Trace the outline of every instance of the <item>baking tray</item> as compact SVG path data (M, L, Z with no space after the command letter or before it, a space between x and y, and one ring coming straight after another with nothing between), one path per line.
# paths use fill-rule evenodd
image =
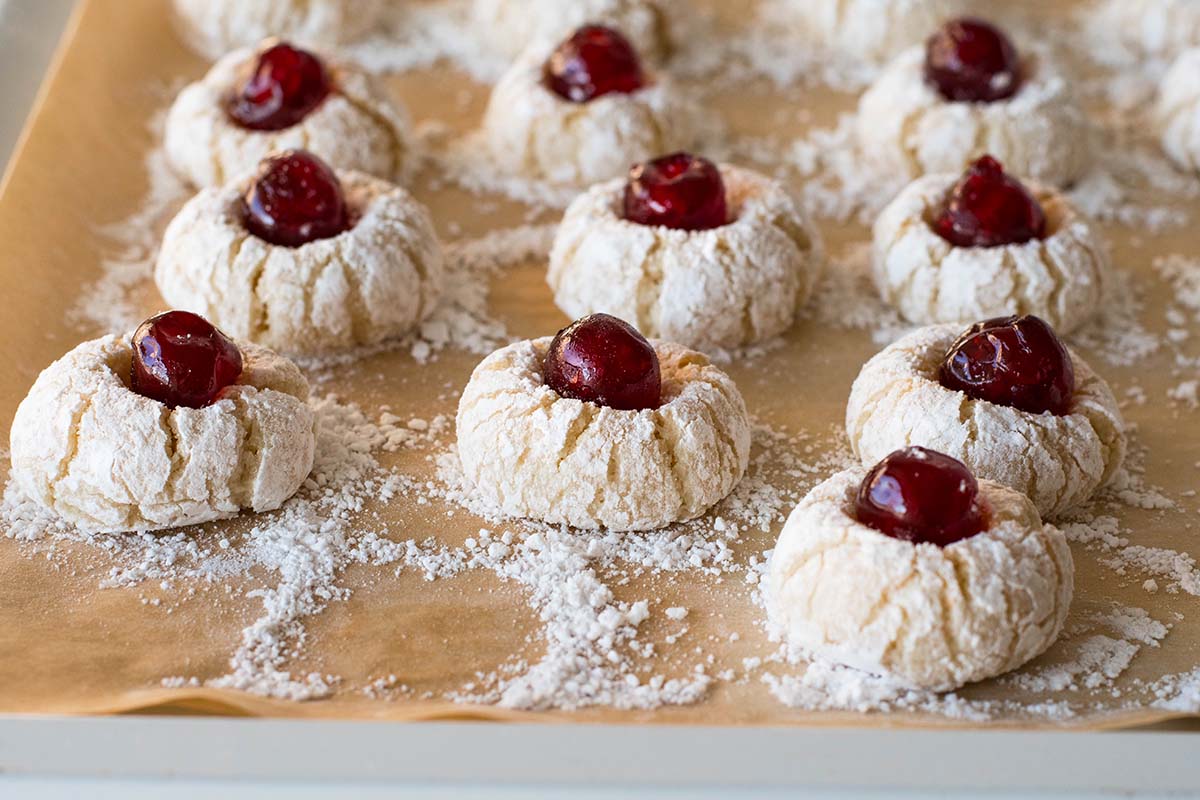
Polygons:
M300 704L204 686L163 686L167 677L218 678L257 604L242 593L263 584L261 574L234 580L234 599L183 586L99 589L110 565L89 546L60 545L48 559L35 546L0 540L0 617L7 656L0 658L0 712L108 713L150 709L278 716L413 719L471 718L726 724L808 724L1116 727L1161 721L1190 712L1127 706L1128 689L1200 664L1194 596L1144 590L1145 575L1119 575L1099 561L1106 555L1077 546L1077 618L1106 613L1113 603L1146 610L1172 627L1157 646L1146 644L1119 679L1095 692L1046 693L1045 701L1080 704L1072 717L1005 712L962 720L916 711L889 714L787 709L771 696L756 669L715 684L698 704L626 711L603 708L533 713L441 700L444 688L464 687L509 660L514 634L536 656L538 627L522 589L483 571L427 583L417 571L348 569L343 580L355 593L307 621L305 654L288 667L337 675L342 679L331 698ZM205 64L186 49L174 31L165 4L154 0L90 0L81 4L30 127L0 193L0 290L9 300L0 347L9 371L0 380L0 433L6 436L12 412L41 368L98 329L75 312L81 297L123 260L136 270L164 220L142 216L151 186L145 161L159 143L152 122L181 83L201 75ZM867 331L828 328L816 310L774 347L728 365L759 422L820 450L834 451L846 392L861 363L880 346ZM1120 393L1137 386L1150 399L1124 409L1146 453L1146 479L1178 505L1173 511L1121 507L1113 513L1146 545L1186 550L1196 503L1189 495L1200 454L1193 411L1165 401L1166 391L1181 381L1171 353L1164 350L1131 364L1111 364L1083 348ZM715 673L772 652L758 625L762 615L738 572L721 577L684 573L640 576L617 591L623 598L653 597L658 616L645 624L647 638L661 642L669 632L660 610L675 604L690 608L683 649L739 633L737 644L703 648ZM416 364L406 347L315 371L320 391L334 391L374 414L385 404L407 415L453 414L454 390L464 383L479 355L450 347L429 364ZM722 111L738 152L748 159L765 147L780 151L812 125L827 125L854 103L851 95L820 88L780 87L754 78L713 89L709 102ZM558 212L465 191L427 170L412 188L431 207L443 237L460 243L513 225L553 223ZM433 119L452 136L474 126L488 89L453 66L437 65L400 74L390 81L428 135ZM491 277L490 311L515 338L550 333L565 324L542 281L545 262L535 257L505 266ZM1182 225L1148 239L1115 222L1104 227L1145 308L1164 309L1172 291L1151 266L1155 255L1189 251L1196 238ZM395 503L377 509L410 539L431 536L456 547L485 524L465 513ZM380 455L385 466L422 480L432 477L427 447ZM840 259L866 234L860 224L821 222L825 239ZM769 548L778 527L746 534L732 547L739 564ZM159 305L145 271L125 297L148 314ZM1011 699L1013 687L991 682L964 690L963 697L983 702ZM411 690L385 699L363 693L382 674ZM245 521L195 533L211 545ZM1039 9L1024 3L1013 13L1066 14L1067 3ZM667 657L668 667L684 674L696 659ZM1196 203L1172 199L1181 212L1195 214ZM1031 668L1050 666L1064 654L1053 652Z

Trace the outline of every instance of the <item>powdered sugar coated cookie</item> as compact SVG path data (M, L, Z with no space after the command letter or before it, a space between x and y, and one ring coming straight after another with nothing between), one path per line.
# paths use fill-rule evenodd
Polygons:
M428 211L405 190L386 181L358 172L338 173L355 222L352 228L334 237L316 240L298 247L275 246L251 234L241 220L240 199L252 178L248 176L222 187L204 189L184 207L167 228L155 267L155 280L164 298L173 306L199 313L236 338L253 341L285 352L309 354L373 344L407 333L433 310L442 289L443 257Z
M547 276L558 306L574 319L599 311L622 317L647 335L701 349L738 347L774 336L791 327L797 307L807 301L824 265L820 237L781 184L751 170L723 165L721 171L732 220L726 225L702 231L684 231L626 221L620 215L623 178L595 186L572 202L557 233Z
M980 495L988 508L988 529L945 547L894 539L857 521L853 515L854 497L867 470L858 466L838 473L812 489L787 519L769 563L768 611L791 645L811 654L873 673L889 675L915 688L947 691L1015 669L1045 651L1055 641L1066 620L1073 593L1073 561L1064 535L1054 527L1043 524L1031 502L1019 493L987 481L980 481Z
M582 187L622 175L635 162L690 146L699 108L663 74L649 73L646 86L630 93L610 93L580 104L561 98L543 84L543 66L555 44L541 44L527 49L501 78L493 90L483 121L483 135L498 167L512 174L560 185Z
M1083 174L1090 162L1089 131L1084 117L1074 100L1067 81L1041 52L1027 53L1022 64L1023 84L1012 98L991 102L958 102L946 100L924 80L925 48L916 46L899 55L860 98L856 131L863 154L885 168L912 177L933 173L959 172L983 154L991 154L1015 173L1058 186L1067 185Z
M543 382L542 367L551 337L511 344L484 359L475 370L460 400L457 422L458 449L465 473L482 497L508 514L584 529L648 530L697 517L732 491L748 467L750 428L746 407L733 381L700 354L674 344L653 342L661 363L663 397L660 407L637 411L619 410L561 396Z
M374 78L353 65L322 55L322 59L335 85L330 95L296 125L279 130L251 130L240 126L227 115L224 101L249 63L257 56L254 49L233 51L216 62L202 79L186 87L176 99L166 117L164 146L169 162L176 171L197 187L216 186L254 169L263 158L275 151L300 148L313 152L335 168L357 170L389 179L400 177L406 167L408 153L406 116Z
M913 323L968 322L1013 314L1036 314L1062 333L1070 332L1097 312L1105 298L1110 269L1108 252L1097 231L1058 191L1027 182L1027 186L1041 205L1047 220L1045 238L996 247L957 247L939 236L929 224L959 178L958 174L929 175L912 182L882 211L873 227L873 277L880 296Z
M1126 450L1125 425L1110 387L1080 357L1070 353L1075 376L1075 391L1069 414L1033 413L969 397L941 385L937 374L947 351L963 331L961 324L930 326L907 335L866 362L852 387L846 410L846 428L850 444L865 465L874 464L896 449L915 444L950 455L966 464L977 477L1002 484L1028 496L1043 516L1055 516L1085 501L1111 479L1122 464Z
M241 510L265 511L277 508L297 490L312 468L315 445L315 419L307 404L308 384L295 365L263 347L240 342L244 369L237 383L227 388L216 402L204 408L172 408L132 391L128 385L132 354L128 338L108 336L81 344L44 370L16 411L11 434L12 477L25 493L81 529L96 531L143 531L194 524L236 516Z
M211 58L218 58L233 49L250 46L267 37L279 36L305 43L328 46L343 44L363 36L381 21L387 0L173 0L176 14L184 25L189 41L198 51Z

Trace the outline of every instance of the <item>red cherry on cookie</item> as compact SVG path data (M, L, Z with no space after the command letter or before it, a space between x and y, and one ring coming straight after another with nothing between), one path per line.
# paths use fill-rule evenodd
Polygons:
M708 160L681 151L633 166L624 191L623 206L623 219L640 224L692 231L712 229L728 223L727 203L724 183L719 168Z
M934 231L945 240L959 247L991 247L1023 243L1044 237L1046 233L1046 216L1040 204L1022 183L1004 172L1002 165L993 158L985 155L972 164L952 190L933 222Z
M322 62L313 54L285 43L279 43L261 52L240 83L236 85L226 100L226 111L229 117L240 126L251 130L270 131L285 129L299 123L324 100L332 90L332 82Z
M646 82L639 57L630 42L620 33L610 28L599 25L589 25L578 29L574 34L559 45L546 62L543 69L543 79L546 87L562 98L571 102L584 103L610 93L631 93L645 86Z
M621 410L636 410L657 408L661 399L661 375L658 357L652 345L634 328L618 318L605 314L593 314L576 321L555 336L544 359L543 374L546 384L561 396L591 402Z
M909 447L892 453L872 468L859 487L855 504L855 516L858 521L893 538L919 543L928 543L943 547L976 534L986 528L986 516L978 496L978 485L975 478L963 463L949 456L920 447Z
M134 392L172 407L200 408L212 404L224 389L236 382L243 369L242 356L237 346L203 317L190 312L174 310L149 318L138 327L132 338L132 360L130 384Z
M242 199L243 223L252 234L272 244L288 247L297 247L312 241L333 237L350 228L350 217L340 182L335 174L322 160L305 150L289 150L269 157L260 164L258 174Z
M1036 316L1027 315L991 319L972 326L950 347L940 368L939 382L947 388L962 392L971 398L1012 407L1035 414L1050 413L1061 416L1069 413L1075 388L1074 370L1068 351L1049 325Z
M963 18L948 21L926 41L925 80L946 100L964 102L992 102L1009 98L1017 92L1021 85L1020 63L1015 47L1004 32L987 22L977 18Z

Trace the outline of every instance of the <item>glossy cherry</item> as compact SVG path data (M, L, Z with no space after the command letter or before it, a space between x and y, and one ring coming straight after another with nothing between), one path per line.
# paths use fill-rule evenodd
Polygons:
M928 543L943 547L976 534L986 527L986 513L978 495L978 485L975 478L963 463L949 456L920 447L909 447L889 454L871 470L860 485L855 502L855 515L858 521L893 538L919 543Z
M1027 315L991 319L973 325L948 349L940 369L939 380L944 387L962 392L969 397L1015 408L1035 414L1048 413L1061 416L1069 413L1075 388L1074 369L1068 352L1049 324L1036 316Z
M260 52L255 62L226 99L227 115L240 126L252 130L271 131L285 129L298 123L317 107L332 90L332 81L322 62L312 54L286 43L278 43Z
M602 313L587 316L576 321L555 336L544 359L543 374L546 384L561 396L592 402L619 410L639 410L659 407L661 397L661 375L658 357L652 345L633 327L618 318Z
M1017 92L1021 84L1021 67L1016 49L1004 32L984 20L973 18L962 18L948 21L927 40L924 73L926 81L946 100L964 102L992 102L1008 98Z
M155 316L142 323L132 337L131 390L171 407L199 408L212 404L224 389L236 382L243 369L242 356L237 346L203 317L187 311L172 310Z
M1046 237L1046 216L1040 204L1022 183L1004 172L1002 165L993 158L985 155L972 164L949 194L945 203L933 221L933 230L945 240L959 247L992 247L1021 243Z
M720 171L712 161L683 152L678 152L633 166L624 191L623 204L623 218L640 224L692 231L712 229L728 223L726 192Z
M336 236L351 227L350 215L338 177L323 161L307 151L289 150L269 157L260 164L258 173L242 199L243 222L252 234L272 244L288 247L297 247L312 241Z
M544 65L543 78L546 87L565 100L577 103L584 103L610 93L631 93L645 86L646 80L638 55L628 40L616 30L599 25L588 25L580 28L553 52Z

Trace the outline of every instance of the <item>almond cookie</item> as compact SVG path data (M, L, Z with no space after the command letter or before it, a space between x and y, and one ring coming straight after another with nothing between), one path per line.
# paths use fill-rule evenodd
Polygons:
M1192 0L1095 0L1094 6L1088 10L1087 23L1094 32L1109 37L1140 56L1162 57L1171 58L1188 48L1200 45L1200 7Z
M311 44L330 46L348 43L362 37L382 21L387 0L172 0L176 14L187 30L189 41L198 51L212 59L218 58L232 49L251 46L270 36L280 36Z
M1030 318L983 322L965 333L961 324L928 326L904 337L869 360L853 384L846 410L846 429L852 448L865 464L874 463L896 448L912 443L943 452L963 461L978 477L1000 483L1028 496L1043 516L1053 517L1089 499L1096 490L1109 482L1122 464L1126 450L1125 425L1110 387L1079 357L1047 337ZM1010 384L993 391L979 387L984 372L993 370L997 361L1005 365L998 375L986 375L993 386L1007 379ZM1031 374L1014 380L1021 367Z
M253 170L262 159L278 150L301 147L312 151L338 169L357 170L392 180L402 174L408 154L406 117L371 76L352 65L331 57L315 55L287 44L267 41L259 50L236 50L217 61L203 79L183 89L168 112L165 128L165 151L171 166L198 188L219 185Z
M911 183L881 212L873 227L873 278L881 297L911 322L919 324L975 320L1002 315L1032 313L1044 318L1063 334L1072 331L1098 311L1103 302L1110 271L1108 253L1098 233L1059 192L1036 183L1025 185L1005 174L1001 166L985 156L964 175L944 174L926 176Z
M257 174L218 188L204 189L183 208L167 228L156 264L155 279L162 296L173 306L201 313L233 336L289 353L310 354L374 344L408 333L434 308L442 288L443 256L428 211L405 190L379 178L352 171L334 175L310 154L293 150L268 159ZM317 176L330 199L319 211L329 219L309 216L310 208L291 209L282 198L311 197L317 193ZM283 225L289 214L300 218L288 228ZM258 210L271 203L269 214Z
M769 561L768 612L792 646L808 654L892 678L916 689L947 691L1018 668L1053 645L1065 622L1073 594L1073 560L1063 533L1042 522L1031 502L1018 492L985 480L977 482L962 465L943 455L914 448L894 454L870 472L859 466L838 473L812 489L788 518ZM946 508L969 496L975 521L965 528L948 517ZM939 526L923 529L922 516L940 517ZM900 494L908 507L886 508ZM961 529L946 535L945 524L955 524Z
M1195 79L1200 73L1200 48L1185 51L1174 62L1161 81L1157 102L1156 115L1161 132L1163 148L1168 155L1181 169L1194 171L1200 169L1200 83Z
M632 163L689 145L697 107L672 84L666 75L643 71L638 54L620 33L598 26L586 26L557 47L534 44L519 57L494 87L482 124L488 148L503 171L559 185L581 187L622 175Z
M780 334L792 325L797 307L807 301L824 265L819 236L781 184L753 171L727 165L717 166L682 153L637 166L630 181L619 179L592 187L570 205L558 231L551 254L547 279L559 307L572 318L594 312L607 312L630 322L646 334L703 350L743 346ZM711 227L682 229L652 217L643 222L632 219L625 199L633 188L658 180L652 191L680 184L663 176L663 165L686 159L707 164L712 192L721 192L719 216ZM656 196L655 208L663 208L661 196Z
M530 44L540 41L558 41L580 27L593 22L619 30L646 59L656 62L664 60L672 49L662 2L649 0L573 0L569 3L558 0L474 0L472 17L475 25L509 57L516 57Z
M1042 52L1029 52L1019 56L1003 33L981 21L959 20L948 23L923 47L913 47L899 55L860 99L857 120L857 137L863 153L884 169L912 177L933 173L958 172L984 153L992 154L1015 172L1057 186L1067 185L1082 175L1090 163L1086 120L1072 97L1069 84ZM996 56L984 64L962 66L961 56L975 50L959 49L967 37L976 42L982 36L991 37L994 46L986 50Z
M308 385L295 364L256 344L223 342L230 349L225 380L215 382L210 368L200 401L194 389L175 398L169 388L155 392L154 377L182 372L193 382L198 371L193 355L185 354L177 364L170 359L206 340L203 321L185 312L171 312L146 322L134 337L141 342L149 326L152 346L145 349L149 372L137 373L142 357L129 340L108 336L79 345L42 372L16 412L11 431L12 478L25 493L72 524L86 531L144 531L195 524L236 516L241 510L265 511L277 508L299 488L313 466L316 419L307 404ZM161 328L182 318L188 327L163 337Z
M770 19L791 22L808 38L820 45L837 51L864 63L877 64L889 60L904 49L921 42L944 20L962 11L967 4L961 0L773 0L769 7Z
M740 480L749 462L750 427L744 402L733 381L700 354L674 344L637 340L598 345L588 326L631 331L625 323L603 314L580 320L557 336L519 342L496 351L478 365L462 395L457 416L458 447L465 474L481 497L508 514L582 529L649 530L697 517L726 496ZM586 364L577 380L618 382L631 373L619 365L588 363L588 346L599 359L611 354L653 361L653 369L636 370L638 378L597 394L571 391L571 378L562 379L563 363ZM578 350L561 363L547 359L566 345Z

